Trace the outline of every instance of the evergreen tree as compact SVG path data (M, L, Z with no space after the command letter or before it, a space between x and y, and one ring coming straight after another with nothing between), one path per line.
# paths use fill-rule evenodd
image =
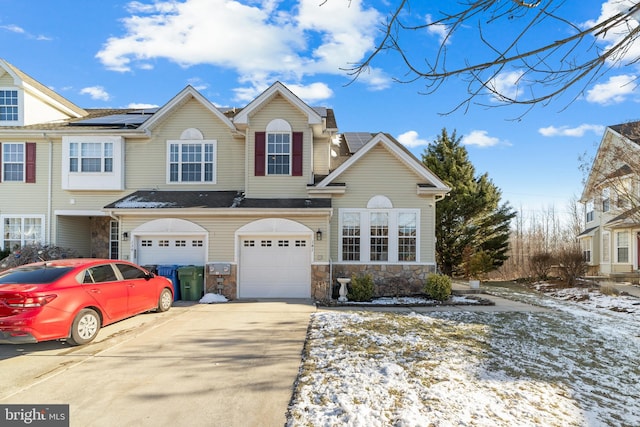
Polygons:
M501 193L486 174L476 177L474 167L468 157L468 152L454 132L450 136L444 128L434 143L428 146L422 157L422 162L444 182L452 188L448 196L436 204L436 259L443 273L451 276L463 274L469 254L485 252L491 257L493 269L497 269L507 258L510 221L516 214L507 203L500 205Z

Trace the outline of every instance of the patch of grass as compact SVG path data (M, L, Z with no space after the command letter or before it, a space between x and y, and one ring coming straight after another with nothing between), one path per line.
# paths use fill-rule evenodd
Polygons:
M601 294L609 296L619 296L620 294L619 290L613 286L611 285L601 285L599 289Z

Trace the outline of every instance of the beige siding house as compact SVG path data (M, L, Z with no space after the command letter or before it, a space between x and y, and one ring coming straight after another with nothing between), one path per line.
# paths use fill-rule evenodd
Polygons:
M338 277L369 273L374 276L378 295L419 292L428 273L435 271L435 204L451 190L389 134L358 132L339 132L333 109L309 106L278 81L243 108L220 109L189 85L159 109L80 109L7 62L0 59L0 221L3 235L0 248L13 250L33 242L75 248L82 256L127 259L150 268L171 269L189 265L204 267L204 292L221 292L230 299L263 298L330 298Z
M579 236L580 243L584 258L588 265L590 275L629 280L638 280L640 263L640 178L638 174L640 166L640 122L632 122L607 127L599 147L580 200L584 206L585 228Z

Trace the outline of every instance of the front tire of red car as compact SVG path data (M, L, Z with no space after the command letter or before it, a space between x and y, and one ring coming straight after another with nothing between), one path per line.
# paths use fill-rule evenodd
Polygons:
M70 337L66 341L72 345L82 345L91 342L97 335L100 329L101 322L98 313L91 309L83 309L78 314L74 320L71 329Z
M166 288L164 288L161 293L159 299L157 307L157 312L164 312L168 311L171 307L173 302L173 297L170 290Z

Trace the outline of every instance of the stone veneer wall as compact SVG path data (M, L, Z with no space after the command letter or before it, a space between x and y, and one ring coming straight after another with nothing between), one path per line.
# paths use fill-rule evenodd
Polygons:
M91 235L91 257L96 258L110 258L110 225L111 217L92 217L90 221Z
M368 274L372 275L375 284L374 293L374 297L391 296L407 296L420 294L424 293L423 289L428 275L435 272L435 265L420 265L410 264L398 265L382 264L372 265L350 264L334 264L333 269L333 280L337 283L336 279L340 277L348 277L364 275Z
M223 275L219 276L223 279L222 286L223 284L223 289L219 292L217 280L218 276L208 272L207 266L205 266L205 293L213 293L215 294L220 293L230 300L234 300L237 299L237 264L230 264L231 270L229 275Z

